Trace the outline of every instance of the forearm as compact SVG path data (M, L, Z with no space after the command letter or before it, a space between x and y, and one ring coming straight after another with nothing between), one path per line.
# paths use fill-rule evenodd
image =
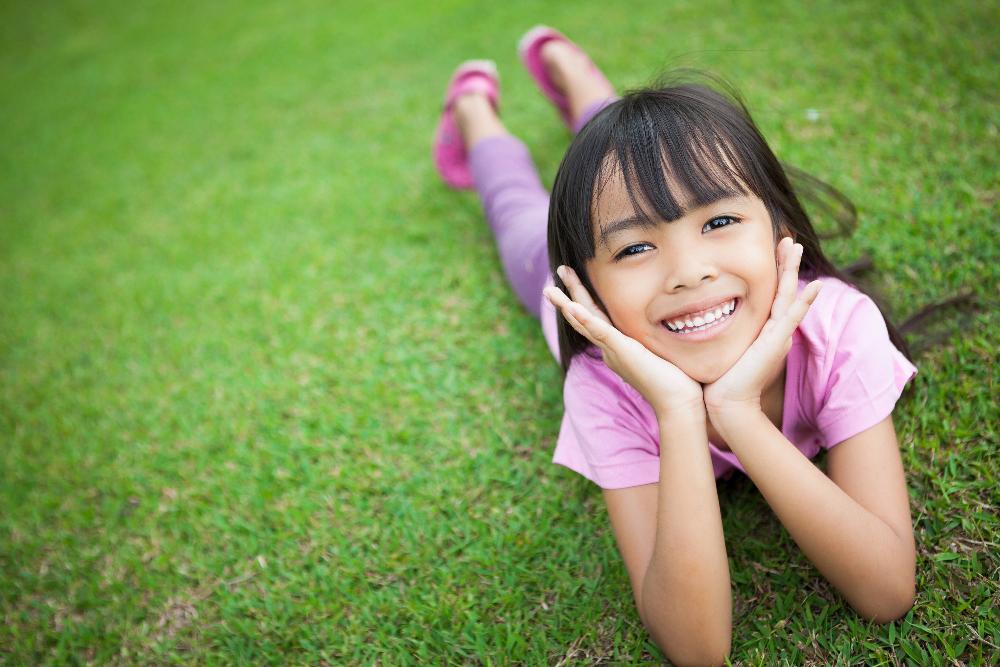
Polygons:
M891 526L854 500L811 462L759 411L746 410L724 416L713 416L713 422L791 536L816 567L844 596L857 611L866 617L883 621L898 617L908 609L912 601L914 581L914 561L911 537L896 533Z
M655 640L674 662L682 664L721 660L728 653L731 637L731 593L729 571L716 486L703 413L660 419L660 475L656 535L653 553L642 584L640 602L640 614Z

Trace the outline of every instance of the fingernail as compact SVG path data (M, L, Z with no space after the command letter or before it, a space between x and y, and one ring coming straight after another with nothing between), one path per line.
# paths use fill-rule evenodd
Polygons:
M556 273L560 279L564 279L565 268L562 264L560 266L556 268Z

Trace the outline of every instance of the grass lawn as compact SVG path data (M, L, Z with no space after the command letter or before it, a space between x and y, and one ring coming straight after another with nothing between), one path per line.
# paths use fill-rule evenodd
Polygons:
M531 148L550 183L568 137L517 61L514 44L537 21L556 25L587 47L612 80L624 87L646 83L667 65L697 65L737 83L779 156L834 183L857 202L861 222L853 238L830 241L827 252L842 264L869 253L878 267L875 280L900 320L931 301L971 289L981 310L933 323L944 342L920 352L914 389L896 413L918 544L918 602L904 620L879 627L861 621L809 565L746 478L719 484L735 593L733 664L996 664L998 654L998 415L993 370L997 357L997 110L998 15L989 2L609 2L468 4L456 2L10 2L0 11L0 663L614 664L663 660L639 621L598 488L550 461L561 413L561 376L532 320L509 292L475 197L446 190L431 168L429 142L446 80L457 61L470 57L496 58L503 76L505 120Z

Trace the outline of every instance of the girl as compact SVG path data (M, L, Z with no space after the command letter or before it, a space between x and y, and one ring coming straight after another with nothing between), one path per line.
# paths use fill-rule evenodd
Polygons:
M541 322L546 341L565 369L565 413L553 459L600 485L641 619L665 654L676 663L721 663L731 648L731 592L716 482L738 470L751 478L802 551L863 617L881 622L900 618L912 605L915 592L915 551L905 482L891 412L915 368L901 352L904 343L870 298L845 282L822 252L812 226L782 168L741 103L706 86L687 84L638 91L614 100L614 90L581 49L555 30L542 27L531 30L519 45L523 62L576 135L560 167L550 203L524 146L507 132L498 117L498 78L488 61L463 63L450 82L434 145L435 162L444 180L456 188L475 187L496 238L505 271L520 300ZM826 475L808 459L828 449Z

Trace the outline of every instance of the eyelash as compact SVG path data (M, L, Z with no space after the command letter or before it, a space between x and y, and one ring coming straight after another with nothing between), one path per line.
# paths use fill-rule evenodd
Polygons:
M729 215L723 215L711 219L702 226L702 233L729 226L732 224L738 224L742 221L735 216ZM614 257L614 261L620 261L634 255L641 254L640 252L633 252L634 250L646 247L653 247L649 243L640 243L626 247ZM724 224L716 226L712 224L723 220L728 221Z
M741 222L740 218L730 215L721 215L723 216L718 216L708 221L702 228L703 234L706 230L710 231L714 229L718 229L721 227L729 226L729 224L737 224ZM719 226L713 226L713 223L720 220L727 220L732 222Z

